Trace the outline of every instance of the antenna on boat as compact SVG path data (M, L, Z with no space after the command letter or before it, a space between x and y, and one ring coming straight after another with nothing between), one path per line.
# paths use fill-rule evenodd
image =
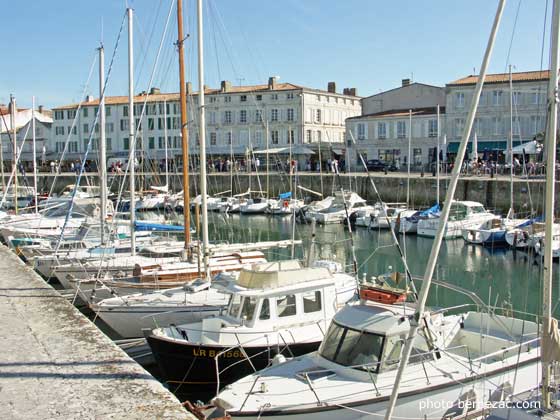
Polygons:
M488 65L493 48L497 32L505 5L506 0L500 0L496 13L477 82L462 138L458 151L453 169L443 208L441 214L437 232L432 246L414 316L410 320L410 328L402 354L391 395L385 416L385 420L391 420L395 407L404 371L409 361L415 337L422 320L425 316L424 312L429 290L439 254L451 208L452 202L458 182L462 165L460 164L463 160L467 147L468 140L471 133L478 104L486 75Z

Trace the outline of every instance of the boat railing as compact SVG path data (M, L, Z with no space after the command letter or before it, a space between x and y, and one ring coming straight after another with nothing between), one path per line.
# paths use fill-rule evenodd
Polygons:
M479 357L472 360L473 363L480 362L486 359L507 353L509 351L521 348L523 346L528 346L540 340L540 337L537 337L530 340L515 344L506 348L503 348L499 350L493 352Z

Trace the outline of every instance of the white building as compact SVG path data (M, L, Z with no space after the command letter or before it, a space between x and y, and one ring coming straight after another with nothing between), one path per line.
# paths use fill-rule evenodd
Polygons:
M349 166L351 170L364 170L359 157L359 153L366 159L378 159L401 166L410 161L413 168L419 170L434 159L437 145L438 124L437 115L437 106L440 105L440 124L441 142L445 131L445 88L418 83L412 83L407 79L403 79L401 87L367 97L362 100L363 115L347 119L347 141ZM409 137L410 129L412 134L409 157ZM412 127L410 119L410 111L412 118Z
M206 88L205 93L207 130L206 135L207 153L214 156L245 155L248 150L260 150L322 142L338 143L344 146L345 120L361 113L360 99L353 89L345 89L343 94L337 93L333 82L329 83L329 89L325 91L303 87L288 83L278 83L275 78L270 78L268 84L251 86L232 86L230 82L223 81L219 89ZM155 160L163 159L166 145L164 130L167 124L167 147L170 156L179 157L181 152L179 94L161 94L158 89L153 89L149 94L144 93L134 97L137 127L143 103L148 104L137 134L138 148L143 151L145 157ZM68 140L67 159L76 159L83 154L95 120L99 103L98 99L88 98L77 113L79 103L54 108L53 136L49 146L50 156L59 156ZM128 130L128 96L106 97L106 132L108 156L126 155L129 149ZM187 84L188 106L189 154L196 155L199 149L198 113L194 112L198 105L198 93L192 92L191 83ZM94 137L99 135L95 126ZM93 149L97 149L97 137Z
M510 109L513 109L513 146L532 140L536 134L544 131L546 123L547 101L548 71L533 71L529 72L512 73L513 101L510 101L509 73L487 75L477 111L473 132L477 134L479 155L493 153L494 157L498 154L502 160L507 147L509 135L511 129L510 118ZM446 84L446 110L448 126L447 135L449 144L447 152L451 155L456 154L472 99L478 77L471 75ZM469 144L469 152L473 146Z
M32 109L17 109L15 115L15 123L19 161L29 168L31 167L33 156ZM39 165L44 157L47 145L51 136L51 130L53 121L50 111L44 110L41 105L35 112L35 128L36 156ZM3 158L7 168L11 168L11 162L13 161L14 147L12 139L13 135L13 128L11 116L8 107L0 107L0 137L1 141Z

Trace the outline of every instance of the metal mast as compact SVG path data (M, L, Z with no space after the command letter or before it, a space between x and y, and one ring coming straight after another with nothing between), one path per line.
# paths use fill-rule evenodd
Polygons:
M510 210L508 214L510 218L514 218L513 201L513 177L514 173L513 162L513 103L514 97L513 93L512 72L512 67L513 66L509 65L509 77L510 99L510 132L508 150L508 158L510 166Z
M130 150L129 159L130 181L129 185L130 193L130 207L131 251L132 256L136 255L135 215L135 165L136 161L135 150L135 129L134 106L134 95L133 91L134 87L133 48L133 8L127 8L128 20L128 70L129 92L129 101L128 105L129 109L129 144Z
M436 140L437 138L436 157L436 174L437 178L436 183L437 183L436 188L437 199L436 201L438 205L440 201L440 163L439 159L440 151L440 106L441 105L437 104L437 123L436 121L437 127L437 135Z
M552 327L552 304L553 258L552 248L553 236L554 210L555 182L556 144L559 93L558 88L559 55L560 19L560 6L558 0L553 3L551 39L551 57L548 92L549 96L548 104L549 108L549 124L546 131L546 145L547 169L545 211L545 239L543 269L543 313L542 334L550 334ZM545 348L550 340L541 340L542 346L541 352L542 376L542 401L544 410L551 410L551 364L549 360L545 360L545 355L549 352Z
M203 11L202 0L197 0L197 7L198 39L198 68L199 90L199 108L200 150L200 160L205 163L206 162L206 143L205 138L206 134L205 119L204 72L203 49ZM206 280L209 279L210 275L208 262L209 254L208 222L207 195L206 170L205 164L200 167L200 183L202 198L202 209L203 221L202 226L204 266Z
M177 0L177 14L178 36L177 44L179 59L180 98L181 127L182 147L183 173L183 193L184 203L183 207L184 215L184 234L185 238L184 249L184 258L191 258L190 244L191 240L190 231L190 201L189 178L188 140L187 119L186 85L185 78L184 51L183 45L185 38L183 34L183 23L182 0ZM200 159L200 167L205 169L206 161L202 159L202 153Z
M35 109L35 95L32 98L32 148L33 170L34 196L34 201L35 213L38 214L38 207L37 176L36 153L36 132Z
M427 298L442 242L445 229L460 174L461 164L465 155L468 141L472 128L487 70L488 65L499 25L505 5L506 0L500 0L493 24L490 36L475 89L471 106L456 158L443 209L441 213L437 234L434 240L424 276L424 280L419 295L414 317L410 322L410 330L402 354L391 396L385 416L385 420L391 419L395 408L404 371L408 363L415 338L423 317Z
M102 43L99 48L99 93L100 97L99 110L99 131L100 135L99 142L99 162L100 198L101 244L105 244L106 240L105 235L105 223L107 216L107 179L106 175L107 171L106 164L106 130L105 119L106 115L105 111L104 84L105 86L104 65L104 48Z
M13 145L13 154L14 186L14 198L15 214L18 215L18 177L17 173L18 167L17 139L16 118L16 103L15 98L12 94L10 97L11 124Z

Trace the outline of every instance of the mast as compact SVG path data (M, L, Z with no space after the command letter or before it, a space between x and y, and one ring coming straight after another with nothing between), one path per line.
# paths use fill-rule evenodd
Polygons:
M99 110L99 131L100 135L99 142L99 162L100 198L101 244L105 244L105 223L107 216L107 182L106 175L107 171L106 164L106 132L105 119L106 115L105 110L104 84L105 86L104 67L104 48L102 43L99 48L99 92L100 97Z
M135 135L134 101L134 95L133 91L134 87L133 37L133 8L127 8L128 22L128 71L129 93L129 100L128 104L129 110L129 146L130 150L129 157L129 173L130 179L129 183L130 195L130 219L131 251L132 257L136 255L135 215Z
M14 176L13 180L14 184L14 198L15 214L18 215L18 177L17 173L18 167L17 139L16 118L16 103L15 98L12 94L10 97L11 124L13 144L13 160Z
M203 11L202 0L197 0L197 7L198 39L198 67L199 89L199 118L200 140L200 160L206 163L206 145L205 138L206 134L205 119L205 111L204 72L203 49ZM210 278L210 274L208 261L209 257L208 219L207 198L206 169L206 165L201 165L200 172L200 182L202 198L202 211L203 219L202 228L205 277L208 281Z
M436 183L437 205L440 201L440 163L439 159L440 149L440 106L441 105L437 104L437 131L436 142L437 140L436 153L436 174L437 178Z
M168 155L167 133L167 110L166 112L167 104L165 98L163 103L164 113L164 139L165 161L165 176L167 192L169 192L169 176Z
M180 98L181 126L182 148L183 172L184 224L184 234L185 238L184 249L184 257L191 258L190 244L191 240L190 233L190 201L189 178L188 139L187 120L186 86L185 82L184 47L183 23L182 0L177 0L177 13L178 39L177 43L179 59ZM206 170L206 160L202 158L201 152L200 161L200 167L201 173Z
M407 194L406 198L407 206L408 208L410 205L410 171L411 163L410 165L411 152L411 148L412 126L412 111L410 108L409 113L409 125L408 146L407 171L407 190L406 194Z
M37 184L36 149L36 132L35 109L35 95L32 98L32 147L33 169L34 196L34 201L35 213L38 214L38 201Z
M427 298L442 242L444 233L461 170L461 163L465 155L468 141L472 128L487 70L488 65L499 25L505 5L505 0L500 0L496 13L477 82L462 138L456 158L458 164L454 165L444 205L441 214L437 233L432 246L417 304L414 316L410 321L410 328L401 357L392 392L385 416L385 420L391 420L398 396L402 378L410 357L413 343L422 320L425 316L424 312Z
M547 171L545 205L545 241L543 267L543 320L542 324L543 334L550 334L552 327L552 304L553 258L552 246L553 238L555 179L556 147L558 100L558 74L559 68L560 6L558 0L553 3L551 39L551 59L548 90L549 98L549 124L546 131L546 143ZM551 341L541 339L542 371L542 400L544 410L551 410L551 360L545 360L544 356L548 353L544 347Z
M514 176L513 167L513 98L514 98L513 94L512 71L512 66L510 63L509 68L509 77L510 99L510 132L508 148L508 156L510 167L510 209L508 215L512 219L514 215L513 204L513 174Z
M6 189L5 182L4 178L5 176L4 168L3 151L3 146L2 137L0 134L0 164L1 182L2 188L5 193ZM3 121L6 129L6 133L8 133L9 135L9 131L7 125L6 126L4 119ZM0 123L0 127L2 126Z
M267 197L268 199L269 189L269 126L268 117L267 115L266 124L266 172L267 170L266 183Z

